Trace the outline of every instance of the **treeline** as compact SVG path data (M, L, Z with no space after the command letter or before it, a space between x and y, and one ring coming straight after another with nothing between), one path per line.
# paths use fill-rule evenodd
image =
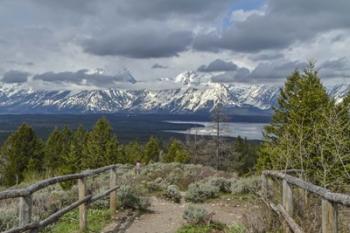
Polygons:
M190 140L180 141L174 138L168 142L163 142L155 137L151 136L146 144L140 144L137 140L126 144L120 144L117 137L113 132L112 127L106 118L102 118L97 121L95 125L91 130L87 131L82 127L72 130L67 127L60 129L57 128L52 131L47 140L43 140L37 136L32 128L26 124L21 125L15 132L10 135L0 149L0 185L9 186L17 184L21 182L26 178L35 176L46 177L50 176L74 173L86 169L91 169L117 163L126 164L135 164L138 160L143 164L160 161L164 162L197 163L211 166L215 166L217 163L215 155L217 141L198 137L196 141ZM249 172L253 169L256 159L256 146L252 146L247 140L239 137L237 140L220 144L220 169L235 171L241 174Z
M259 170L270 169L280 170L291 169L300 169L304 170L302 178L324 187L340 191L349 190L350 178L350 94L342 100L344 101L338 102L329 96L325 88L322 84L314 65L310 64L304 72L296 71L289 76L284 87L281 91L277 106L271 124L265 128L265 133L264 142L259 150L258 166Z
M62 129L54 129L53 131L45 141L37 137L33 129L28 125L24 124L19 127L16 132L12 133L1 147L0 158L0 180L2 185L10 186L21 182L27 176L31 176L33 173L48 176L73 173L86 169L91 169L117 163L135 163L139 161L146 164L152 161L177 162L183 163L189 161L190 157L188 152L178 140L174 139L167 145L164 152L158 139L154 137L150 137L149 141L143 146L136 141L125 145L120 144L109 123L106 118L102 118L96 122L92 130L86 131L82 126L73 131L66 127Z

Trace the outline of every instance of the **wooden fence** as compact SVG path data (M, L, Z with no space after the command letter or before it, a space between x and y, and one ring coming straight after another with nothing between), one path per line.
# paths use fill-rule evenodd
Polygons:
M93 170L87 170L80 173L61 176L50 178L39 182L22 189L16 189L0 192L0 201L6 199L15 198L19 198L19 226L2 233L10 233L29 232L34 233L55 222L66 213L76 208L79 208L79 215L80 231L83 232L87 229L87 205L107 196L110 195L110 209L113 216L116 212L116 191L118 188L117 184L116 165L112 165ZM73 180L78 180L78 195L79 199L75 202L51 215L45 219L37 222L32 222L32 195L39 190L44 188L61 182L71 181ZM87 193L86 184L86 178L100 174L105 172L110 172L110 186L108 190L100 194L94 196Z
M293 206L293 198L292 185L306 191L312 193L321 198L322 202L322 233L338 233L338 205L350 207L350 195L343 194L339 193L334 193L329 190L315 185L295 177L283 172L279 171L264 171L262 175L262 194L264 199L271 208L276 212L283 217L286 223L285 228L285 232L289 232L300 233L304 232L302 228L297 224L293 218L294 207ZM268 182L269 177L277 178L282 181L282 204L276 205L269 201Z

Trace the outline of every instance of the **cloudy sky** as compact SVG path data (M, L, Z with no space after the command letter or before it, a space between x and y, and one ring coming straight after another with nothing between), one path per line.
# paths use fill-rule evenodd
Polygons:
M123 87L122 83L128 81L134 82L133 77L143 85L154 84L161 78L170 78L187 70L193 70L203 73L221 72L214 80L218 82L273 83L282 82L287 74L296 68L303 67L308 60L316 60L323 81L333 83L350 82L350 13L350 0L344 0L176 0L21 0L0 0L0 78L2 83L18 83L39 88L56 87L77 87L83 85L94 88ZM133 76L125 76L128 70Z

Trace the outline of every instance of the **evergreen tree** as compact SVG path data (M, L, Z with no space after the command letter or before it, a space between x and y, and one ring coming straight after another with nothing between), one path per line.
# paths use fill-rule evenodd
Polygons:
M63 162L60 170L62 174L68 174L78 172L83 169L82 168L82 164L83 150L86 145L86 142L87 134L85 130L81 125L80 127L74 131L74 132L71 136L71 141L69 146L69 150L67 153L63 154L62 159Z
M93 129L88 133L86 141L86 145L84 148L84 153L83 164L84 168L96 168L104 166L118 162L119 152L119 146L118 141L116 137L113 133L112 128L107 119L103 117L97 121Z
M288 78L278 100L278 105L275 110L271 124L265 128L264 135L264 142L259 150L258 169L272 169L281 170L293 168L302 169L305 171L303 178L324 186L331 186L335 181L335 177L330 174L338 174L342 173L342 177L346 176L346 169L342 166L339 158L335 159L335 152L340 150L342 154L346 152L345 147L350 143L349 130L341 126L349 126L348 101L345 100L342 105L336 105L334 101L330 99L321 83L317 73L311 64L303 73L295 72ZM343 140L344 144L335 143Z
M164 157L163 159L164 161L162 162L177 162L184 163L188 162L190 158L189 154L183 146L178 140L174 139L170 142L170 143L168 147L167 153Z
M261 148L261 155L259 159L259 166L266 168L280 169L295 168L305 169L306 163L311 161L310 156L315 156L309 150L310 144L307 144L312 141L313 135L313 124L321 121L323 110L328 107L330 101L325 89L322 85L312 65L302 74L296 71L287 80L285 86L281 91L278 101L278 106L275 110L271 124L265 128L265 142Z
M43 146L41 141L35 134L35 133L31 127L25 124L23 124L18 128L16 132L12 133L7 139L4 144L1 150L0 160L1 162L0 168L0 172L2 175L2 184L8 186L16 184L22 181L24 177L25 172L41 172L43 168L42 166L43 154Z
M149 163L150 161L157 162L159 159L160 149L160 145L159 140L155 137L151 136L149 140L145 146L144 151L144 156L142 160L144 161L142 162Z
M60 174L72 174L81 171L82 167L82 151L86 144L86 133L85 129L81 126L72 133L70 133L70 139L69 147L67 152L63 153L61 158L62 162L59 169ZM61 187L64 189L69 189L73 186L75 182L71 181L67 181L67 182L60 183ZM62 131L63 135L69 135L68 133L69 131L64 132L64 130ZM65 151L66 149L62 150Z
M247 138L243 138L239 136L235 139L235 140L233 144L231 165L231 169L235 171L240 175L242 175L250 172L254 169L256 162L257 158L256 149L257 151L257 146L253 144L248 142Z
M141 145L136 141L135 141L125 145L124 150L125 159L123 161L119 161L121 162L134 164L138 161L143 161L144 154Z
M48 138L45 145L45 166L47 170L51 173L55 174L56 173L60 173L60 169L64 164L63 156L64 157L68 156L70 150L70 146L72 134L69 128L65 127L61 130L55 128Z
M66 125L62 130L62 145L61 158L62 158L68 154L69 154L72 140L73 134L73 133Z

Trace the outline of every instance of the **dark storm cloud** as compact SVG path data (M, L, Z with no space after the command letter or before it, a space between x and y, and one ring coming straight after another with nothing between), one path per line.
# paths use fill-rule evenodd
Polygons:
M42 5L48 7L52 9L57 9L55 10L61 9L77 13L78 12L83 14L96 12L98 5L98 1L96 0L58 0L60 1L54 0L28 0L35 4Z
M47 7L54 12L61 12L66 18L81 19L79 23L84 22L84 27L91 30L83 33L85 38L78 39L80 45L86 53L101 56L120 56L132 58L157 58L178 56L179 53L185 51L190 48L193 37L193 29L195 25L202 25L215 19L224 17L229 11L229 6L237 0L220 0L216 1L208 0L154 0L150 1L128 0L114 0L110 1L88 0L79 0L75 1L67 0L60 1L52 0L30 0L36 4ZM92 22L89 27L87 22Z
M88 73L88 70L84 69L75 72L58 72L60 73L49 72L41 74L38 74L33 77L33 80L40 80L48 82L61 83L68 83L81 84L94 85L103 87L112 85L116 82L123 82L136 83L136 81L130 73L126 72L120 74L114 75L108 75L97 73Z
M209 19L216 18L224 13L222 12L227 12L231 4L237 0L191 0L154 0L150 1L130 0L119 0L117 6L118 4L118 12L127 15L134 17L141 18L153 18L157 19L162 18L185 16L191 16L203 19Z
M251 72L247 78L248 79L254 81L254 80L259 81L277 81L283 79L284 79L294 71L297 70L303 70L306 68L307 64L306 62L292 61L288 61L280 63L269 62L261 63Z
M216 18L224 12L228 11L228 7L237 0L219 0L215 1L209 0L154 0L150 1L130 0L113 0L109 1L91 0L59 0L61 1L53 0L30 0L33 2L55 9L59 8L82 13L82 14L89 13L95 13L102 10L109 9L118 15L126 16L130 19L160 19L179 16L191 16L203 19L209 19Z
M249 82L248 78L247 77L249 76L250 72L247 68L240 68L235 71L227 72L226 72L223 74L217 75L211 78L211 79L213 82L222 83L241 82Z
M220 59L216 59L208 65L203 65L198 68L198 71L203 72L212 72L229 71L233 71L237 69L238 68L237 65L231 62L226 62Z
M267 8L264 15L257 14L249 16L245 21L235 22L229 27L221 33L214 31L210 33L199 34L194 41L194 48L198 50L217 52L224 49L242 52L255 52L268 49L282 49L287 47L296 42L304 42L313 38L320 33L326 32L337 29L349 29L350 25L350 14L347 13L350 8L350 1L346 0L339 0L336 3L328 0L292 0L269 0L267 3Z
M272 52L268 53L263 53L253 54L250 58L255 61L260 61L273 60L280 59L284 58L284 55L282 53L276 52Z
M302 70L308 65L304 62L292 61L285 61L280 63L270 62L265 62L261 63L251 71L246 68L242 67L239 68L235 71L231 71L212 77L212 81L215 82L225 83L234 82L257 83L272 82L280 82L286 79L288 75L290 75L293 71L298 70Z
M323 69L330 69L343 70L347 68L349 68L348 64L348 59L346 57L342 57L342 58L335 59L333 60L329 60L322 63L320 67L321 71Z
M285 61L283 62L263 62L257 65L253 70L249 71L248 69L240 67L235 71L231 71L212 77L212 82L227 83L234 82L257 83L263 83L280 82L286 79L290 74L296 70L302 71L309 65L305 62L295 61ZM350 78L350 63L348 58L343 57L341 58L329 60L319 64L318 66L316 62L317 71L319 71L319 75L321 79L345 78Z
M330 78L349 78L350 76L350 63L348 58L344 57L336 59L335 59L323 62L319 67L319 72L321 77L329 79Z
M153 65L152 68L153 69L167 69L168 67L169 66L165 66L157 63Z
M12 70L5 73L2 78L1 81L5 83L23 83L27 81L30 74L26 72Z
M179 53L187 50L192 40L192 32L188 31L181 31L168 33L160 30L140 30L136 31L131 31L128 33L111 35L98 37L87 40L82 43L85 52L92 54L103 56L122 56L132 58L156 58L177 56Z
M193 31L196 26L210 24L218 18L224 17L229 11L229 6L237 0L220 0L216 1L208 0L154 0L150 1L128 0L112 0L108 1L92 0L29 0L23 3L19 0L4 0L9 2L8 7L10 11L16 9L20 17L11 16L3 21L16 22L21 26L34 25L39 28L46 27L54 31L57 38L48 39L57 43L65 48L72 43L82 47L85 53L100 56L120 56L132 58L157 58L178 56L178 54L189 49L193 39ZM31 47L37 45L30 39ZM19 38L29 38L27 35Z

